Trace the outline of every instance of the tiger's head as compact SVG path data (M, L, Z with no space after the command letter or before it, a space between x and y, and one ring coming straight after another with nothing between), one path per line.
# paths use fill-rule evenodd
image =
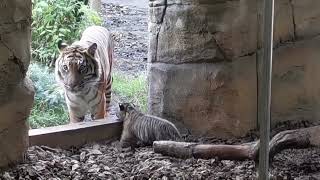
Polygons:
M135 110L135 105L132 103L119 103L119 110L116 114L116 115L120 120L124 121L129 114L128 112L133 111L131 110Z
M94 57L95 57L95 53L97 49L97 43L92 43L89 47L85 48L79 45L68 45L60 41L58 44L58 47L60 51L60 54L56 62L55 67L56 77L58 82L61 83L66 90L73 92L81 91L87 84L92 83L97 83L99 74L98 69L98 64Z

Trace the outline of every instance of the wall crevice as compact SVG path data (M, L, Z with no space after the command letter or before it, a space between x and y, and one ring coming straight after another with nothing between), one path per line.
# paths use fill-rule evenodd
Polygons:
M157 61L158 50L159 36L162 26L166 12L167 6L167 0L164 1L164 6L162 14L160 20L159 24L157 24L158 28L157 29L156 39L155 46L156 44L155 51L156 51L155 54L154 60Z
M212 32L214 33L209 33L211 34L214 41L218 49L218 50L222 55L224 60L228 61L232 61L227 57L227 55L223 49L221 45L218 41L215 36L217 32Z
M295 14L294 6L292 0L289 0L289 1L291 8L292 16L291 14L292 18L293 27L294 35L294 39L297 39L296 27Z

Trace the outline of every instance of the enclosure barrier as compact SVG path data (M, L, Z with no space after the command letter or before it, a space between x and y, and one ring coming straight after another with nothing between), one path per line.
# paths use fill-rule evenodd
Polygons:
M263 58L261 64L261 75L257 77L259 77L261 84L259 89L258 104L258 120L260 128L260 140L259 163L259 180L269 180L269 148L270 126L270 119L271 93L272 70L273 40L273 34L274 12L274 0L264 0L264 16L263 37Z
M106 120L102 119L93 121L77 123L64 125L45 128L29 130L29 146L42 146L40 145L48 146L54 148L63 148L78 147L87 143L98 142L106 140L114 139L115 138L119 138L122 130L122 123L115 118L111 117Z

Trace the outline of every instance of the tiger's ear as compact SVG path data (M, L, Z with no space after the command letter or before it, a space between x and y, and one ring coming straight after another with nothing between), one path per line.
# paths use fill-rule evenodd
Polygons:
M125 108L123 104L119 103L119 105L120 111L124 111Z
M58 48L61 53L62 51L69 45L65 43L61 40L59 40L58 43Z
M93 44L89 46L88 51L87 50L88 54L90 54L92 56L94 56L95 52L97 49L97 45L98 44L94 43Z

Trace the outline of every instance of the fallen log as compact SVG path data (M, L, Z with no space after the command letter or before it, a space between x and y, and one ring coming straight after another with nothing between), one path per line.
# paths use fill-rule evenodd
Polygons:
M297 129L295 130L291 130L283 131L275 135L271 140L269 144L269 154L270 158L272 158L278 153L285 149L294 149L312 147L320 147L320 126L313 126L313 127Z
M154 152L169 156L180 158L197 158L208 159L217 157L221 159L232 160L243 160L247 159L256 160L258 159L259 145L259 141L251 142L238 145L223 145L203 144L186 142L166 141L154 141L153 146ZM285 149L296 148L303 148L315 146L320 146L320 126L314 126L314 127L292 130L283 131L275 135L272 139L269 144L269 155L271 159L278 153Z
M255 155L257 142L239 145L219 145L203 144L183 142L169 141L155 141L153 144L154 152L159 153L165 155L181 158L197 158L208 159L216 157L223 159L233 160L237 160L252 159Z

